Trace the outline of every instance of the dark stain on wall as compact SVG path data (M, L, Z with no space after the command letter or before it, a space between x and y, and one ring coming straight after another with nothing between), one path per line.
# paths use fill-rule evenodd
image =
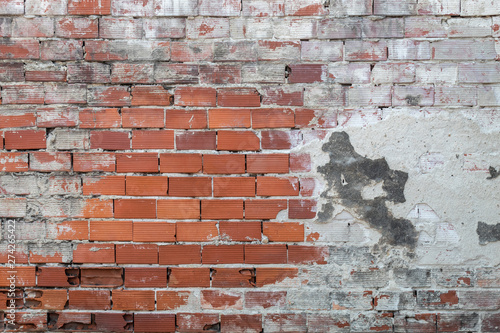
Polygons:
M372 160L362 156L357 153L351 143L348 134L344 132L337 132L332 134L329 141L323 145L322 150L330 155L330 161L326 165L318 167L318 172L323 174L328 183L328 187L320 196L332 200L323 206L318 215L320 221L325 222L333 218L334 209L333 200L339 200L339 203L355 213L383 235L382 241L392 245L406 246L412 249L416 247L417 233L412 223L408 220L394 217L386 205L388 201L396 203L405 203L404 188L409 175L402 171L390 169L385 158ZM362 195L363 188L381 182L385 195L366 200ZM334 192L338 195L333 196L330 192Z
M478 222L478 225L476 231L479 237L479 244L484 245L490 242L500 241L500 223L499 223L492 225L482 222Z

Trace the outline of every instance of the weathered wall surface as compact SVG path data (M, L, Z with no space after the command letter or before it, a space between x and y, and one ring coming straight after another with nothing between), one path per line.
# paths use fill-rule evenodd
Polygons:
M0 0L0 214L3 229L0 245L0 306L5 330L30 331L165 332L500 332L500 39L500 0ZM9 293L11 270L8 263L14 257L16 264L15 293ZM8 325L10 304L15 304L15 325Z

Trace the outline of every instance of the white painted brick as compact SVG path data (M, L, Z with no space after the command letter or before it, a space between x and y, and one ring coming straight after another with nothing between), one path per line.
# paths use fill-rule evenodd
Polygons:
M198 15L198 0L154 0L154 10L156 16L194 16Z
M493 39L482 39L478 40L462 39L451 39L447 40L438 41L431 43L431 51L433 59L440 60L494 60L497 55L495 48L495 43Z
M435 106L452 106L457 105L468 106L472 106L476 105L477 101L477 96L476 87L452 86L446 87L440 86L435 87Z
M416 72L415 64L411 63L377 63L374 67L372 71L372 82L375 84L398 83L410 83L414 82L415 78L415 70Z
M329 64L329 79L333 82L343 84L360 84L369 83L371 74L370 64L366 63L348 63L334 62Z
M372 0L330 0L330 15L335 17L352 16L357 16L372 15Z
M438 63L426 64L418 63L416 66L416 82L420 83L442 85L451 84L455 84L458 79L458 65L455 63Z
M89 132L84 130L64 129L58 128L49 134L48 139L48 145L58 150L88 149L89 149L90 145Z
M289 18L280 18L278 19L274 19L274 37L278 39L311 39L316 38L317 32L317 21L312 19L307 19L303 18L299 19Z
M418 41L406 39L402 39L398 40L388 40L388 58L395 60L427 60L431 58L430 45L429 41Z
M478 105L481 106L500 106L500 86L482 86L478 87Z
M317 106L329 107L342 106L344 105L344 94L343 90L341 86L316 86L312 87L306 87L304 94L304 105L312 107Z
M363 106L391 106L392 103L391 98L391 86L352 86L348 91L348 106L354 107Z
M492 36L492 18L451 18L447 20L447 28L449 37L485 37Z
M500 2L496 0L461 0L461 16L481 16L500 15Z
M460 0L419 0L417 6L417 10L419 15L460 15Z
M430 86L426 87L412 86L394 86L393 93L393 106L432 106L434 103L434 87Z
M374 0L374 15L395 16L415 15L417 11L416 7L418 2L417 0Z
M340 41L301 41L301 59L304 61L319 61L330 62L341 61L343 56L343 43Z
M249 39L273 39L273 21L268 18L232 18L230 22L230 30L231 38L240 39L248 38Z

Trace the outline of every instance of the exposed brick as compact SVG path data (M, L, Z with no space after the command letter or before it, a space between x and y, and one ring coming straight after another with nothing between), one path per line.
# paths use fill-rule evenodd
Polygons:
M192 264L201 264L201 245L168 245L166 246L159 246L159 265L169 265ZM182 282L182 280L175 282L176 284Z
M157 205L157 217L161 219L200 219L200 200L194 199L172 199L170 200L158 200Z

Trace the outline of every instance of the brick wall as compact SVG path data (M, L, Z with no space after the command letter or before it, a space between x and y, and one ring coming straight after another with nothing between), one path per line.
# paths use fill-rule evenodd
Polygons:
M171 332L500 332L500 127L500 1L491 0L0 0L0 217L2 222L0 288L1 329L21 331ZM16 262L15 293L9 293L12 255ZM10 304L15 304L15 326L8 325ZM14 234L16 251L8 244Z

